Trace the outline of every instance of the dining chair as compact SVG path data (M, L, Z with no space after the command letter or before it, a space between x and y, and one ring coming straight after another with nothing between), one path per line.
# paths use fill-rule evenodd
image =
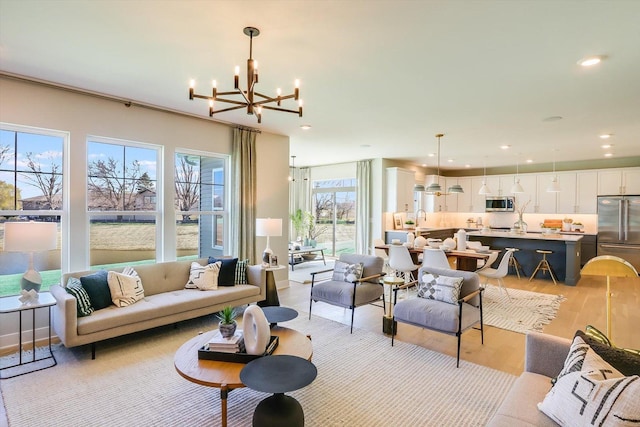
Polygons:
M430 248L424 248L423 253L422 267L431 267L447 269L451 269L448 259L444 251L440 249Z
M494 251L491 251L488 258L484 260L478 260L484 262L476 271L476 273L489 267L496 261L500 253L500 251L496 250L492 250Z
M395 270L398 277L403 277L406 284L414 280L413 274L421 265L414 265L410 254L408 248L402 245L389 245L389 267L393 270Z
M373 255L377 256L383 259L384 261L384 265L383 270L385 273L389 273L390 268L389 267L388 260L389 262L389 257L387 253L384 249L379 249L375 247L380 246L386 245L385 244L384 240L380 238L377 238L373 240Z
M506 250L506 251L499 264L497 269L489 267L477 271L477 274L485 278L483 286L487 285L489 279L497 279L500 290L504 290L510 300L510 296L504 284L502 279L508 274L509 261L513 253L513 248Z

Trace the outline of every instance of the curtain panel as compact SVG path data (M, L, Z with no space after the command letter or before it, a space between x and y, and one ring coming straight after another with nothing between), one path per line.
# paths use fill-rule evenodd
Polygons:
M356 254L368 254L372 252L371 245L371 178L371 160L357 161L356 170L357 187L356 200Z
M239 259L249 259L250 263L254 264L260 261L257 257L255 233L256 209L256 154L255 150L256 140L256 131L247 129L233 128L233 149L232 154L235 197L235 202L232 214L231 240Z

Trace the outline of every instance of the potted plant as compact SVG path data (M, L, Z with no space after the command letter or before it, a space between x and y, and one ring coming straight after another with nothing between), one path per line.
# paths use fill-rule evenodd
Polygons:
M225 306L221 311L216 314L216 316L219 320L219 330L223 338L227 338L232 337L235 333L237 326L235 319L236 313L236 309L230 306Z
M307 211L306 213L306 222L308 241L308 245L314 247L316 246L318 237L328 230L328 226L318 226L315 217L312 213Z
M415 222L411 219L406 219L404 223L404 228L410 229L408 228L414 228L415 224Z
M301 209L297 209L294 213L290 215L292 226L296 234L295 239L297 241L301 240L302 236L306 235L307 227L307 218L305 214Z

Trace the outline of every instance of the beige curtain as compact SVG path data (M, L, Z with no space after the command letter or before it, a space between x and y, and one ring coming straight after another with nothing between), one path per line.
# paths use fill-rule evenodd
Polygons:
M256 161L255 157L256 131L238 128L234 128L233 135L233 146L232 157L234 182L232 186L235 190L234 207L232 214L232 243L239 259L249 259L253 265L259 261L256 256L255 233L256 205Z
M356 177L357 181L356 206L356 254L369 254L371 245L371 223L371 160L357 161Z

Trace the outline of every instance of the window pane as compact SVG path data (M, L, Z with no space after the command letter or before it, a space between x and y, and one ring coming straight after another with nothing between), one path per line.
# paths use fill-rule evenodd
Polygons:
M22 252L12 252L4 251L4 230L6 221L2 220L0 223L0 296L14 295L19 294L21 289L20 284L23 274L27 271L29 264L29 254ZM60 240L60 228L58 216L48 216L44 217L34 216L29 217L35 221L53 221L57 223L58 236L57 241L57 249L44 252L35 252L33 255L34 269L39 273L42 278L42 285L40 291L45 291L49 289L51 285L59 283L61 271Z
M217 215L203 215L196 215L186 216L181 220L176 222L177 238L177 251L176 255L178 259L193 259L201 257L216 256L220 256L223 254L224 240L224 220L223 216Z
M158 150L154 149L90 141L88 145L88 190L89 210L99 211L120 210L156 210L155 196L156 192L157 162Z
M21 197L21 193L19 188L16 196L16 188L15 184L14 173L0 171L0 210L9 210L20 209L22 208Z
M132 215L118 216L101 215L102 218L93 218L90 222L90 263L93 268L106 268L123 264L144 263L154 263L156 258L156 225L153 215L145 219Z

